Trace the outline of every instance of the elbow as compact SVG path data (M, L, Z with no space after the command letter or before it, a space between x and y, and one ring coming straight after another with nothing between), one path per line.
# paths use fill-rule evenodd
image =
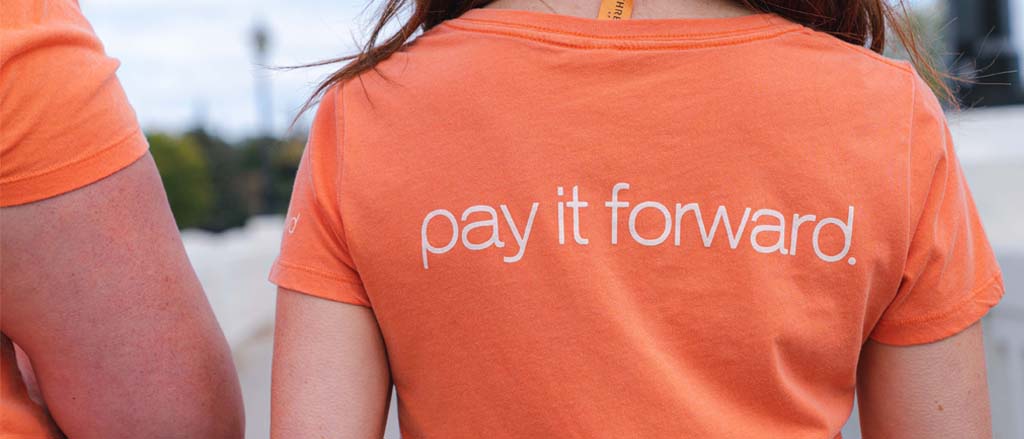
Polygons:
M175 405L179 411L175 428L180 436L192 438L228 439L243 438L245 434L245 417L243 400L237 372L229 350L224 342L223 350L209 350L203 359L192 364L191 377L186 379L190 384L185 387L188 391L178 395Z
M194 437L223 438L245 438L245 413L243 400L238 377L233 361L228 357L227 364L222 366L225 373L221 376L219 381L220 385L215 387L217 391L208 396L210 403L210 410L201 410L195 415L206 418L207 422L203 422L207 431L198 432Z

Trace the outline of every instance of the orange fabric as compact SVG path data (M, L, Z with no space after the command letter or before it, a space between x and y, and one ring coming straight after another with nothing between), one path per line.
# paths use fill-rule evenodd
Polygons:
M63 437L45 409L30 398L23 380L18 368L14 348L10 341L7 337L0 334L0 399L0 438L6 439L25 438L58 438Z
M77 2L69 0L16 0L4 2L0 14L0 207L24 204L55 196L95 182L131 164L146 152L147 144L115 74L119 62L104 55L102 45L81 13ZM52 421L43 409L29 399L12 354L8 356L9 342L4 336L4 354L0 361L3 377L0 389L0 437L50 437L55 434Z
M835 438L852 410L859 349L868 338L899 345L926 343L952 335L979 319L1002 295L1001 275L978 219L937 100L907 63L892 61L769 14L734 18L607 21L510 10L476 9L436 27L356 81L331 89L320 104L295 186L281 253L270 277L277 285L332 300L372 307L384 336L397 393L403 438L511 437L740 437Z
M116 172L142 156L147 149L147 144L115 73L119 62L105 55L102 45L83 16L76 1L70 0L5 0L0 18L0 158L0 206L23 204L51 197L79 188Z

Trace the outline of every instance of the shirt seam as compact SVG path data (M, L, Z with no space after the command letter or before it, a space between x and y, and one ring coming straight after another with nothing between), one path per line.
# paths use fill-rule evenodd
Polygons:
M504 27L525 29L561 35L611 40L633 40L656 39L667 39L696 37L732 36L758 32L775 27L786 28L785 24L770 23L762 26L716 32L703 32L668 34L626 35L613 36L564 30L542 26L520 23L512 23L496 20L459 17L460 21L477 23ZM793 23L791 26L800 26Z
M322 212L329 212L337 214L340 224L335 224L330 220L326 228L333 238L336 249L351 256L346 234L344 228L345 222L341 214L340 201L340 178L342 162L342 152L338 141L339 135L338 129L340 114L338 110L344 83L325 92L325 96L333 94L333 99L321 99L318 117L325 110L324 105L329 105L331 118L330 123L334 123L334 131L331 137L331 146L333 154L329 156L336 161L338 176L329 176L325 183L319 174L318 167L314 162L319 159L319 153L313 150L315 142L309 141L309 147L310 171L308 175L313 196L314 206ZM319 189L318 181L328 184L322 194ZM344 261L338 261L343 265L355 270L354 262L350 264Z
M551 45L576 49L595 49L625 51L650 51L706 48L736 45L775 38L802 29L801 27L784 28L776 32L761 34L744 38L737 37L715 41L682 41L671 44L660 42L654 46L643 46L637 45L629 46L613 45L613 42L605 43L608 45L594 44L589 45L565 42L528 35L521 32L474 28L452 23L452 20L441 23L438 27L447 27L459 31L502 36L528 40ZM622 43L639 43L627 40Z
M348 284L362 287L362 283L354 280L348 279L339 274L299 264L292 263L282 260L278 260L277 265L287 269L291 269L303 271L312 274L317 275L323 278Z
M341 222L339 229L340 238L344 244L353 269L358 273L358 265L348 238L349 234L348 223L345 219L342 200L343 188L348 187L344 181L346 173L345 162L346 151L345 149L347 132L346 119L347 108L345 104L347 80L339 84L336 91L334 103L335 125L335 147L337 151L337 170L338 174L334 190L335 194L335 204L337 208L337 215Z
M959 311L977 300L979 296L986 292L1001 279L1001 270L996 270L994 274L986 278L987 280L981 284L981 286L973 290L968 298L956 304L952 307L944 311L927 314L921 316L893 321L880 320L877 326L896 327L904 326L911 324L931 322L945 318Z
M831 44L844 48L846 50L854 52L877 62L883 63L908 73L913 73L913 69L903 62L891 59L860 46L845 42L830 34L804 27L804 32L817 38L823 39Z
M25 175L0 180L0 184L9 184L39 177L60 171L91 159L95 157L106 153L113 149L121 146L129 141L133 137L141 132L141 128L136 127L131 132L112 144L68 162L63 163Z
M913 139L916 114L917 100L917 83L911 72L910 83L910 102L911 104L909 114L905 161L906 165L905 190L906 210L905 214L906 222L906 230L904 255L908 255L913 244L913 238L919 227L921 218L914 222L911 216L913 214L912 203L912 197ZM907 259L905 256L901 269L901 273L906 269Z

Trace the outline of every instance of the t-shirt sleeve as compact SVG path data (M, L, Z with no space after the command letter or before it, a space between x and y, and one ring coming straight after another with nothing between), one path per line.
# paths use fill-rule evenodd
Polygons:
M18 205L41 200L80 188L117 172L144 155L148 147L135 115L116 76L119 62L107 56L101 43L73 0L5 1L0 16L0 163L0 206Z
M342 159L340 117L342 111L335 87L329 90L321 100L297 174L282 239L281 251L271 270L270 281L281 287L330 300L370 307L370 303L349 251L339 207L341 159Z
M938 101L924 82L915 75L915 96L910 137L909 182L910 242L898 291L869 336L879 342L895 345L908 345L929 343L954 335L978 321L1001 299L1004 289L1000 270L988 241L953 146L947 122Z

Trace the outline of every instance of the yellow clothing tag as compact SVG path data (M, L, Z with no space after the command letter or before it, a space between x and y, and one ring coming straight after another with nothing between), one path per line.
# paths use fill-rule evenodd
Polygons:
M598 16L598 20L611 20L630 19L633 7L633 0L602 0Z

